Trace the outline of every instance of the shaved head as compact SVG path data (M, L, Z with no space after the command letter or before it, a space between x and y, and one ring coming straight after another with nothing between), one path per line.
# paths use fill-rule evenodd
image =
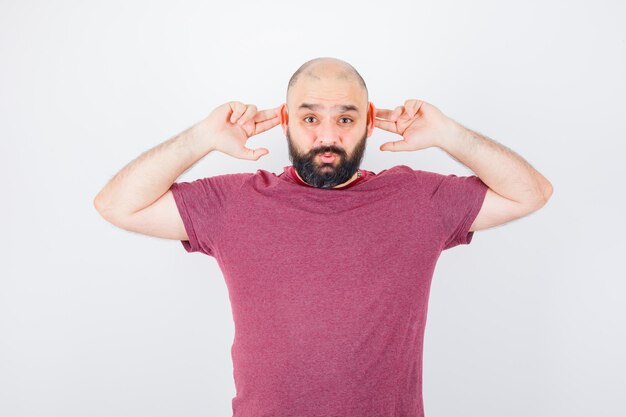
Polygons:
M319 57L306 62L290 77L287 92L287 101L281 108L282 123L289 147L289 155L296 172L305 183L320 188L336 188L357 178L359 173L359 167L365 151L367 137L372 134L375 109L369 101L367 88L363 79L353 66L342 60L330 57Z
M331 57L319 57L308 61L301 65L291 77L288 84L286 98L286 102L289 103L289 94L291 90L297 83L301 82L320 81L323 79L331 79L349 81L359 84L365 93L366 101L369 101L367 87L365 82L359 73L351 64L339 59Z

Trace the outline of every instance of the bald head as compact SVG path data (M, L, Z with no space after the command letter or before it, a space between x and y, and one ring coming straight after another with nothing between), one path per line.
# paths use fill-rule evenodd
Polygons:
M289 154L297 173L308 184L322 188L334 187L349 182L355 178L366 147L366 140L372 134L376 110L373 103L369 102L367 88L363 79L351 65L339 59L328 57L321 57L306 62L295 72L289 81L287 92L287 102L280 107L281 124L289 146ZM331 161L325 160L321 155L325 153L335 153L335 158Z
M308 61L301 65L289 80L286 97L287 102L289 102L289 94L292 88L297 84L302 83L319 82L325 80L334 80L351 82L358 84L365 94L366 100L368 102L368 91L365 82L361 76L352 65L340 59L329 57L319 57Z

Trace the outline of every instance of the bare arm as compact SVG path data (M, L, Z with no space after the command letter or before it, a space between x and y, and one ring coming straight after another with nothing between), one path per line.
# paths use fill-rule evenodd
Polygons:
M553 187L549 181L523 158L509 148L456 122L456 133L445 137L440 146L444 150L456 160L472 169L489 187L479 213L471 226L470 231L480 230L500 225L525 216L543 207L552 195Z
M279 123L278 108L257 112L256 106L232 101L215 108L207 117L184 131L142 154L119 171L105 186L94 199L94 206L104 219L117 226L128 230L159 237L184 240L188 238L170 188L179 176L211 151L218 150L239 159L257 160L269 152L266 148L250 149L245 146L249 137L269 129Z
M202 128L200 124L196 124L144 153L128 164L113 177L98 194L94 200L94 206L103 216L112 218L131 215L147 207L153 203L167 191L175 180L199 160L213 150L212 145L202 134Z
M439 147L444 150L457 161L469 167L495 192L505 198L527 207L535 209L544 205L551 196L553 189L552 184L523 158L512 150L494 140L465 127L459 123L455 123L456 128L453 134L442 137Z
M435 146L444 150L456 160L470 168L489 187L479 213L469 230L474 231L496 226L524 216L541 208L551 196L553 191L552 184L519 155L495 141L465 127L445 115L436 107L422 100L412 99L405 101L405 106L398 106L393 111L389 109L376 109L375 126L388 131L402 135L404 139L399 141L384 143L379 149L391 151L413 151Z

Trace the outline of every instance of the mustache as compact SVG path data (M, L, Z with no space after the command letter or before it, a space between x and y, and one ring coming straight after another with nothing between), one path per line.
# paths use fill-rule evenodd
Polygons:
M344 155L345 157L345 151L330 145L311 150L310 152L312 156L314 156L320 154L330 153L334 153L338 155Z

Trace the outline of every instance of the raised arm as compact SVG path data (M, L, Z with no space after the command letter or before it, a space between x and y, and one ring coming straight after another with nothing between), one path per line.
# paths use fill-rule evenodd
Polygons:
M436 107L422 100L411 99L406 101L404 106L398 106L393 111L389 109L377 109L377 119L374 126L403 136L402 140L385 143L379 148L384 151L414 151L436 146L444 150L455 159L470 168L489 187L479 213L471 226L470 231L485 229L509 222L536 211L546 204L553 191L552 184L519 155L502 145L465 127L445 115Z
M212 111L207 117L184 131L142 154L119 171L94 198L94 206L104 219L123 229L153 236L184 241L188 238L181 218L170 190L171 186L181 174L210 152L217 150L239 159L257 160L269 152L266 148L250 149L245 146L246 141L252 136L279 124L277 108L258 112L256 106L233 101L223 104Z

